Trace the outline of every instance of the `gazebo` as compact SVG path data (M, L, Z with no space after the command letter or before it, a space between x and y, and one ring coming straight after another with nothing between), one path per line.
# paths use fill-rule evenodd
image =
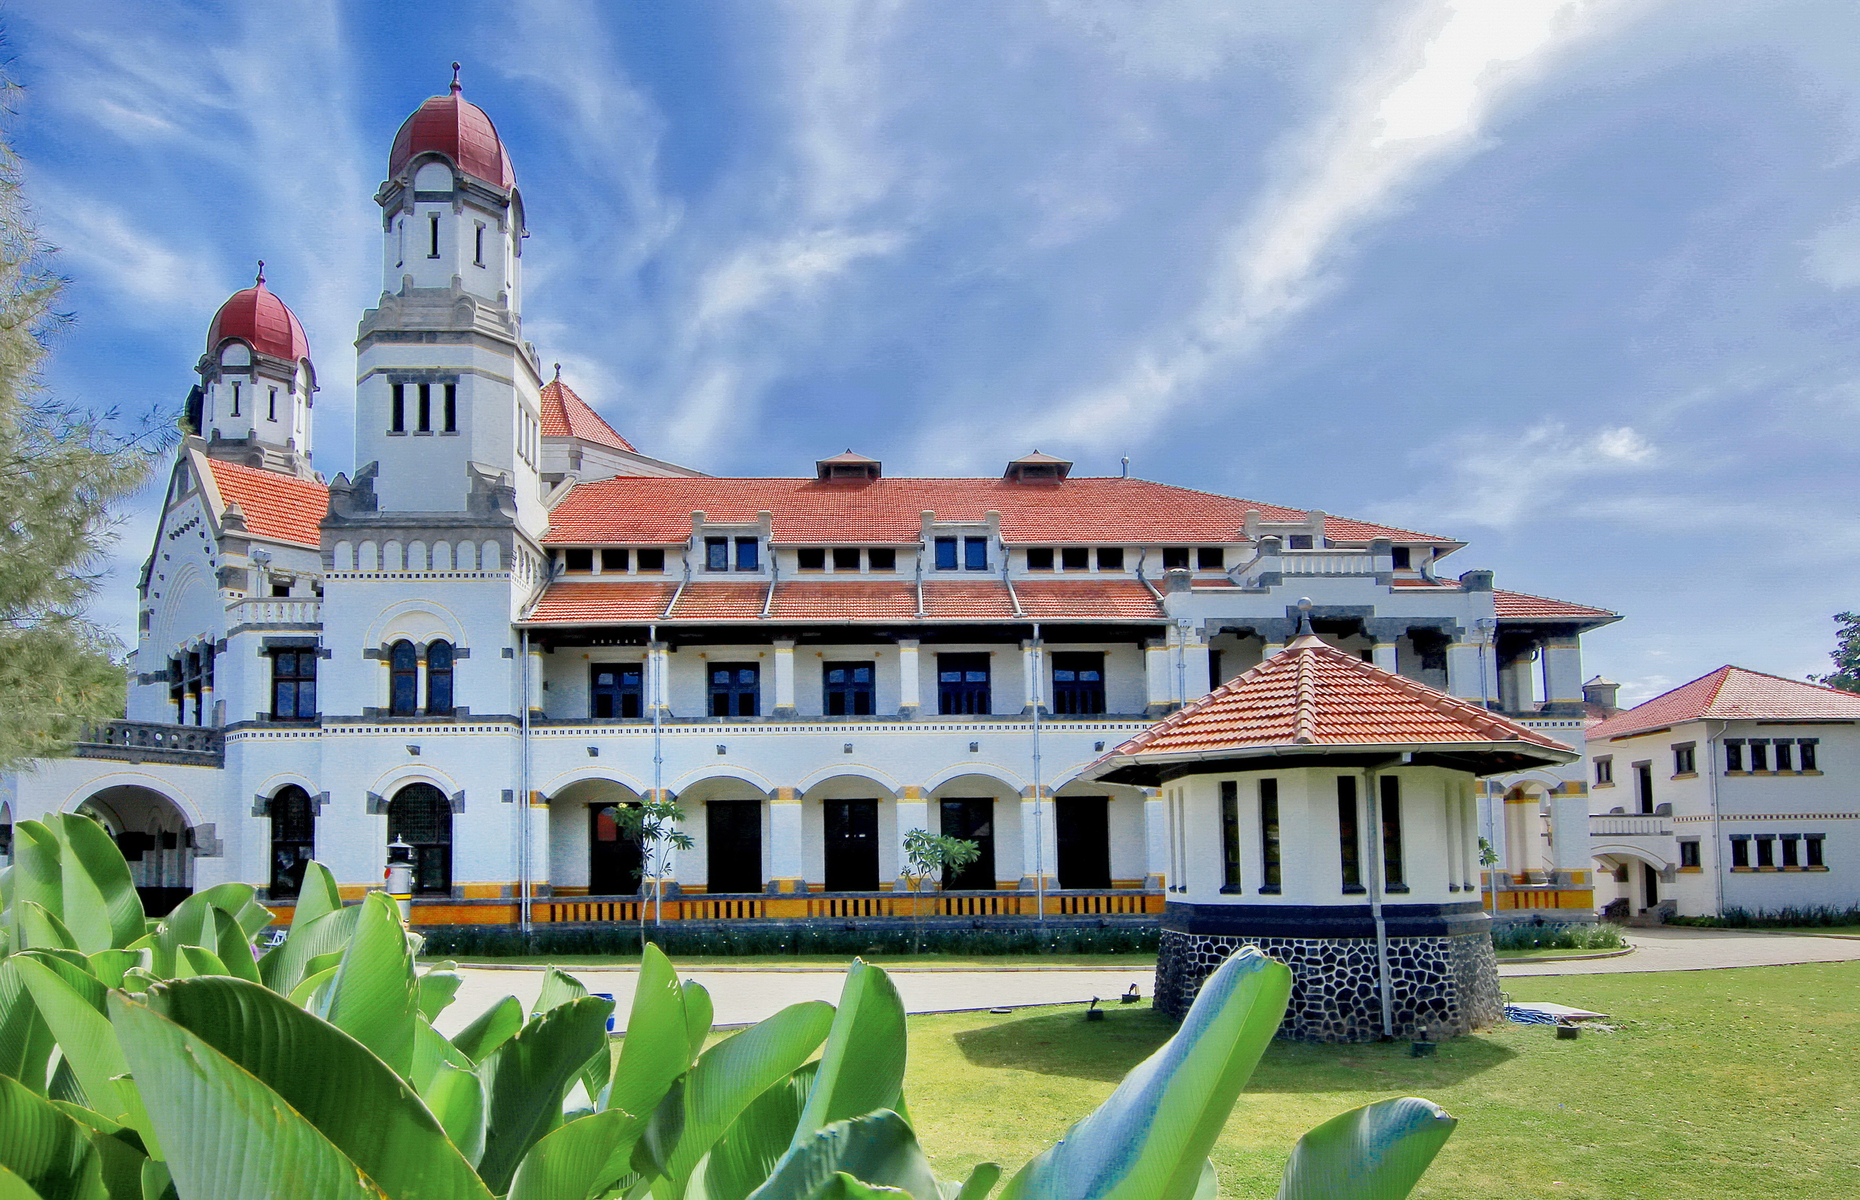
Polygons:
M1085 771L1085 778L1160 788L1168 817L1168 890L1155 984L1156 1007L1184 1015L1203 981L1234 950L1250 944L1291 966L1296 982L1280 1036L1324 1042L1456 1036L1502 1016L1495 956L1478 890L1480 874L1475 779L1575 760L1577 751L1481 707L1373 665L1308 635L1106 755Z

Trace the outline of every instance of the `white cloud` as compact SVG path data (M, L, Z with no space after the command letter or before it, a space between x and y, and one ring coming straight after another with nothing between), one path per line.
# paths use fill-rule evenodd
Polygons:
M1573 431L1558 421L1545 421L1523 431L1478 431L1451 438L1429 451L1427 457L1444 467L1445 485L1431 481L1419 495L1379 508L1384 518L1430 528L1463 523L1490 528L1508 528L1534 517L1599 477L1612 477L1646 469L1657 458L1655 446L1632 427L1620 426L1591 431ZM1441 473L1429 473L1429 480L1439 480Z
M709 271L700 285L695 318L699 327L715 330L773 302L803 300L833 278L840 275L861 259L890 254L903 242L900 234L887 231L856 233L841 229L826 229L748 246Z
M122 208L72 191L49 178L31 184L35 211L43 215L46 236L60 248L61 268L94 284L115 301L118 317L132 325L169 325L179 314L196 313L204 335L206 318L227 295L216 282L199 271L195 261L196 247L175 247L163 232L136 222Z

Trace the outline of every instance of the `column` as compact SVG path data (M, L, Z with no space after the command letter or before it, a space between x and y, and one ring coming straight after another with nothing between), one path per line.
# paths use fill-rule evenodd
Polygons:
M1036 881L1042 873L1045 877L1045 887L1049 892L1057 886L1056 857L1056 826L1051 789L1044 787L1038 803L1032 786L1022 789L1021 804L1021 891L1035 890L1038 885Z
M1168 835L1167 816L1160 788L1144 788L1144 825L1146 849L1146 888L1160 891L1166 884L1168 853Z
M1536 824L1538 804L1533 794L1520 790L1503 796L1502 806L1505 835L1505 867L1515 881L1522 882L1526 872L1538 867L1530 850L1534 840L1532 827Z
M1583 701L1581 657L1579 639L1574 635L1547 637L1544 646L1544 699L1548 705L1563 708L1582 705Z
M655 881L663 880L665 897L678 896L676 851L668 841L660 841L651 851L651 858L642 865L642 887L645 895L651 895ZM671 802L677 798L669 789L649 789L642 791L642 798L646 803ZM702 813L686 812L685 821L689 822L701 819ZM674 823L672 829L683 829L683 823Z
M777 639L773 642L774 656L774 706L770 715L777 718L792 718L798 715L795 700L795 661L794 657L795 641L791 639Z
M651 642L647 649L647 702L646 715L651 717L653 708L662 709L662 715L668 717L672 716L669 701L669 648L667 642Z
M1189 703L1206 695L1214 685L1210 678L1210 657L1208 643L1198 635L1186 635L1181 640L1178 652L1181 656L1181 669L1179 681L1181 692L1180 699L1182 703Z
M913 830L920 829L933 833L938 831L931 827L928 814L928 803L921 787L914 785L904 785L899 788L895 803L896 813L897 861L901 875L907 863L903 848L904 838ZM907 890L899 881L881 881L881 887L890 887L894 890ZM912 643L912 657L915 658L915 643Z
M1146 716L1152 718L1165 715L1178 707L1171 652L1165 639L1148 639L1145 645L1145 656L1147 699Z
M1022 715L1031 715L1036 707L1043 713L1050 712L1044 684L1045 660L1042 641L1035 639L1022 640L1023 694Z
M900 719L909 719L917 716L921 709L919 653L920 642L915 639L902 639L898 641L899 657L900 698L899 715Z
M1460 814L1461 822L1458 834L1461 846L1462 890L1477 892L1481 873L1478 825L1478 808L1474 790L1475 784L1468 780L1462 785Z
M1393 641L1384 641L1378 640L1373 643L1372 652L1373 665L1391 673L1398 673L1397 644Z
M1490 643L1469 639L1450 643L1447 647L1448 690L1451 694L1477 703L1487 701L1495 707L1500 699L1495 657Z
M1459 798L1457 785L1449 781L1446 789L1443 832L1446 851L1446 869L1449 892L1459 892L1461 872L1459 865L1460 843L1458 836L1458 816Z
M772 894L806 893L807 889L804 878L803 812L800 794L795 788L778 788L772 791L769 807L770 878L767 887Z

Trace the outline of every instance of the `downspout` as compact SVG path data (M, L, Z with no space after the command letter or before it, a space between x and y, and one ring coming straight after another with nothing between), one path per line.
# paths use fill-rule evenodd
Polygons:
M770 560L771 579L759 617L765 619L769 618L779 578L779 568L771 551Z
M660 620L669 620L674 609L691 579L691 564L688 554L684 566L684 577L677 586L665 609L661 614Z
M1150 593L1161 611L1165 608L1162 593L1145 577L1143 569L1147 558L1147 546L1140 553L1135 575Z
M1367 802L1364 809L1371 824L1372 835L1371 842L1376 852L1370 856L1368 876L1370 901L1377 945L1378 989L1383 1037L1391 1040L1394 1036L1392 982L1387 924L1383 908L1384 894L1383 863L1385 853L1378 769L1366 766L1362 771ZM1403 760L1409 759L1411 755L1403 754Z
M662 660L663 656L655 655L652 648L657 642L656 625L648 625L648 694L652 703L653 721L653 803L662 801L662 741L663 687L663 668L655 664L655 659ZM662 862L654 872L654 922L656 931L662 919L663 867ZM655 845L654 857L660 857L663 852ZM647 862L648 868L655 865L651 862Z
M1707 723L1707 749L1709 756L1708 785L1711 808L1711 822L1713 842L1714 880L1716 903L1716 915L1722 916L1725 908L1725 888L1724 841L1721 828L1721 808L1718 783L1720 768L1719 746L1728 722L1718 721L1716 732L1711 732L1712 721Z
M925 617L925 609L922 552L919 553L915 571L915 589L916 605L915 618L922 621Z
M518 855L520 898L520 929L527 936L531 930L532 911L530 865L531 727L531 667L528 630L526 626L519 631L520 709L519 783L517 816L519 824L517 849Z
M1043 649L1040 625L1036 622L1032 625L1034 642L1034 693L1032 711L1032 756L1034 799L1034 816L1036 827L1036 867L1037 923L1044 930L1046 889L1044 866L1044 824L1041 737L1041 712L1045 689L1044 684Z

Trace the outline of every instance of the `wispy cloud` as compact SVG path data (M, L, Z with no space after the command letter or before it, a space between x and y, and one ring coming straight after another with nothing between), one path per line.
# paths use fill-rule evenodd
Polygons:
M1578 431L1556 421L1544 421L1524 431L1475 431L1448 438L1419 457L1420 477L1430 481L1418 495L1382 506L1379 510L1390 519L1425 527L1466 525L1503 530L1539 516L1547 507L1588 486L1599 477L1619 477L1651 467L1658 459L1656 447L1638 430L1624 426Z

